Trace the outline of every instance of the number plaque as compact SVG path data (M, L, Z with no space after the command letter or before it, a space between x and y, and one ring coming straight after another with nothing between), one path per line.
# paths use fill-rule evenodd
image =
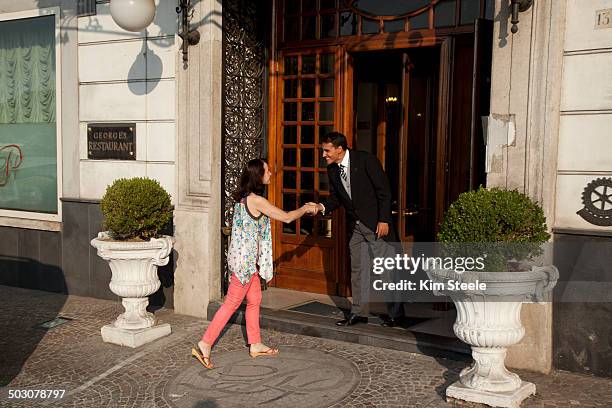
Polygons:
M596 18L595 29L601 29L612 28L612 9L602 9L604 10L600 10L596 11Z

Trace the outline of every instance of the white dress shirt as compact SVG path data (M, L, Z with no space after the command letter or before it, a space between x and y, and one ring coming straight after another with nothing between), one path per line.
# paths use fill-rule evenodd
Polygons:
M350 186L350 163L349 150L346 150L346 152L340 164L344 166L347 178L346 182L341 175L341 181L346 191L351 199L352 199ZM322 208L321 212L324 216L325 214L325 207L323 204L319 203Z

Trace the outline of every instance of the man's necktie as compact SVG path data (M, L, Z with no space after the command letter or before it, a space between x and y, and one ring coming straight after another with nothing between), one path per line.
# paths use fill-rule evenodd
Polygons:
M339 164L340 172L340 174L342 178L346 183L347 181L347 176L345 168L345 166L341 164Z

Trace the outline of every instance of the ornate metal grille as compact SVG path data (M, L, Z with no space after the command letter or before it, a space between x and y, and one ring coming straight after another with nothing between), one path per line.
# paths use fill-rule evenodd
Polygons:
M223 226L231 227L234 202L231 196L237 187L242 169L248 160L261 156L264 148L265 122L266 51L264 30L266 23L265 13L269 11L268 2L243 0L223 0L223 121L222 125L223 141L222 151L223 157ZM227 239L224 239L222 289L225 294L228 286L228 275L226 259L227 251Z

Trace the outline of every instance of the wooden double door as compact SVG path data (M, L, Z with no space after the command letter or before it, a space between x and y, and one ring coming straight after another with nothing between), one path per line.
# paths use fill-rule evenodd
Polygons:
M326 164L321 156L320 139L331 130L341 131L348 137L350 147L373 152L384 166L393 194L393 220L401 241L434 241L440 221L447 206L461 193L484 183L484 146L481 117L488 115L490 70L489 21L479 20L474 33L440 38L427 46L391 48L378 44L353 48L346 45L283 50L278 55L276 72L271 73L270 128L269 156L275 175L269 196L286 211L309 201L323 201L329 192ZM350 263L343 210L330 215L303 218L293 223L274 225L275 277L271 285L296 290L344 296L350 295Z

